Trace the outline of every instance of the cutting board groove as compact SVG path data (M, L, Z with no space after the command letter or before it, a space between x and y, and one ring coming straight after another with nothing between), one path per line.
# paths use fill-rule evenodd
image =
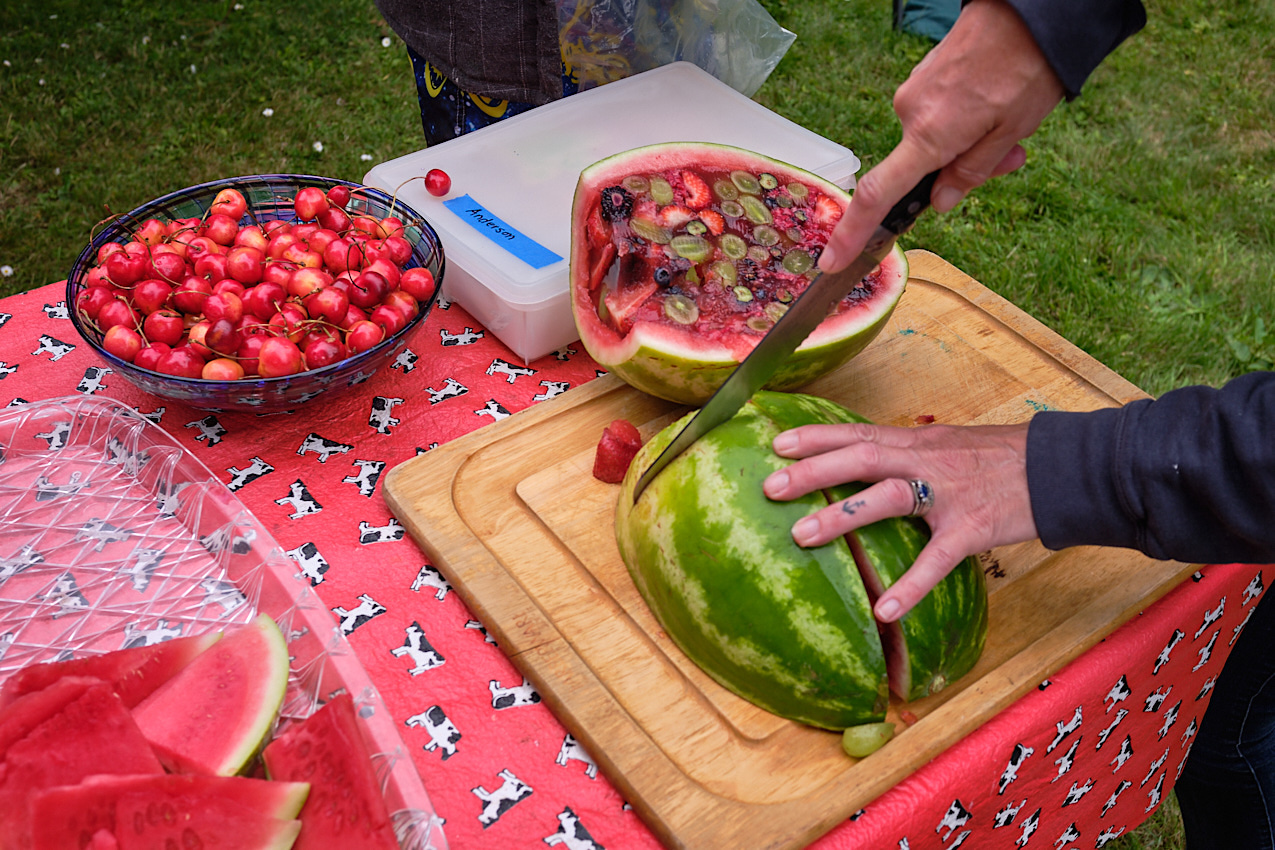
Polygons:
M1125 550L1089 548L1050 552L1036 543L1002 547L982 556L989 583L990 627L987 648L974 671L941 693L906 706L918 719L879 752L857 763L841 754L838 735L782 720L738 698L701 673L664 635L629 578L616 549L612 526L617 487L591 478L594 447L604 427L617 417L630 420L648 438L686 409L638 392L608 375L399 465L389 474L383 491L392 510L543 698L666 845L687 848L792 848L804 846L968 734L1189 575L1190 565L1157 563ZM831 398L880 423L910 426L923 417L948 425L1023 422L1037 410L1105 408L1145 396L1141 391L951 265L928 252L912 251L909 287L882 335L851 363L802 390Z

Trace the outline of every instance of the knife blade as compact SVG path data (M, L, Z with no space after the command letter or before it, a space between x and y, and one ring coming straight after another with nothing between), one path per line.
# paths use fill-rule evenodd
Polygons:
M828 314L833 307L879 264L892 248L897 238L912 227L918 215L929 205L931 192L939 171L927 175L889 211L858 257L841 271L830 273L820 272L703 406L641 475L634 489L634 503L649 484L669 463L708 431L731 418L753 394L763 387L780 364L800 345Z

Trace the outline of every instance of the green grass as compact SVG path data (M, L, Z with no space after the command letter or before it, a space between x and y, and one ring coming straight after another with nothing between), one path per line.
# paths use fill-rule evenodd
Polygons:
M1217 384L1275 359L1275 96L1275 2L1213 4L1207 0L1166 0L1153 4L1150 24L1096 72L1081 98L1059 108L1028 143L1028 166L981 189L950 215L924 217L905 243L934 250L1151 393L1192 382ZM358 181L371 166L423 146L408 59L369 0L201 2L79 2L0 3L0 266L0 296L63 279L98 221L172 190L215 178L262 172L305 172ZM899 138L890 96L929 43L890 30L890 4L884 0L764 0L770 11L799 38L756 99L783 115L854 150L868 167L879 161ZM1167 804L1152 822L1108 848L1182 847L1176 809Z

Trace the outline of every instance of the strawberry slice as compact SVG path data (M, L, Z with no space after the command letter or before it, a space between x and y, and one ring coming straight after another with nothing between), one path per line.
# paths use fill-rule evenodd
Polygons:
M709 209L699 210L698 216L700 221L704 223L708 230L713 235L720 235L724 232L725 226L725 220L723 216L714 210Z
M816 201L813 216L816 221L822 224L829 224L837 222L843 214L843 210L839 203L828 195L820 194Z
M662 208L657 215L656 219L657 223L667 228L674 229L696 217L693 211L684 206L672 204Z
M691 171L683 171L681 175L686 193L686 204L693 209L701 209L708 206L713 201L713 195L706 181L699 175Z
M622 334L627 334L632 326L632 316L643 303L659 289L658 284L651 280L644 283L638 283L627 286L620 290L608 293L605 297L605 306L613 327Z

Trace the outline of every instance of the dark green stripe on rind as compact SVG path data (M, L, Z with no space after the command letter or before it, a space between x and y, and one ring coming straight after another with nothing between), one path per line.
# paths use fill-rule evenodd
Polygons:
M812 421L809 414L828 402L801 397L762 393L733 419L714 430L677 458L647 489L636 506L631 504L635 479L679 429L671 426L646 445L634 462L619 498L616 524L619 547L633 579L665 631L694 662L733 692L779 715L813 725L836 729L882 719L886 702L885 666L871 611L853 559L843 540L811 550L796 546L790 535L792 523L826 503L820 494L790 502L772 502L763 496L760 483L768 474L790 462L769 452L770 441L787 423Z

